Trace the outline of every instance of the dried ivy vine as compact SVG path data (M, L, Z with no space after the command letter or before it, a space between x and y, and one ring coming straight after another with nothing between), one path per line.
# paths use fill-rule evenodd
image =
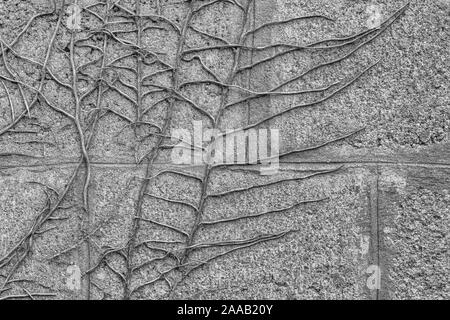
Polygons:
M225 112L232 108L244 107L258 98L320 94L315 100L285 109L239 128L234 131L246 131L266 124L270 121L298 109L316 106L329 100L352 85L376 65L372 64L344 83L338 82L314 89L298 91L284 91L285 87L320 69L344 61L378 37L405 12L409 3L400 8L376 28L364 30L346 37L325 39L304 45L298 45L280 42L259 47L253 45L252 37L271 28L304 20L333 20L325 15L312 15L265 23L253 28L251 18L255 0L200 0L182 1L186 8L182 22L178 23L163 14L164 9L159 1L154 2L155 13L143 13L141 1L135 1L133 9L119 0L106 0L95 2L82 8L85 14L97 20L99 27L85 31L69 29L64 22L64 15L69 2L63 0L60 4L53 0L51 11L33 16L10 44L0 39L2 67L0 74L1 86L6 95L10 111L9 124L0 129L0 137L22 131L15 128L24 119L31 116L38 105L44 105L68 119L75 128L78 135L81 158L63 190L58 191L54 187L35 182L45 192L45 204L34 220L27 233L0 260L0 299L50 297L56 294L40 283L32 283L43 291L32 292L22 284L34 281L14 277L20 267L32 254L35 238L57 227L48 227L49 222L66 220L57 213L73 208L68 197L78 178L82 178L81 209L87 226L78 242L50 257L53 262L76 250L83 249L87 256L83 275L86 299L92 297L92 288L106 295L102 286L91 280L91 276L104 267L115 276L122 285L124 299L139 298L144 291L162 283L167 287L166 297L173 297L178 287L195 271L224 256L266 242L278 239L298 230L293 229L249 238L211 242L197 242L197 236L206 228L288 211L301 205L325 201L327 198L303 200L288 206L257 213L216 220L205 220L208 201L292 181L304 180L334 172L340 168L319 171L300 178L284 179L213 193L210 185L212 174L220 170L227 170L247 165L243 163L228 165L205 164L200 175L193 172L170 167L161 169L156 165L164 150L171 150L175 145L170 144L176 107L187 107L201 114L215 130L220 128ZM117 136L131 128L138 146L150 139L154 144L142 155L136 154L136 163L145 165L145 176L141 181L127 243L119 247L100 247L92 239L108 220L95 224L90 207L89 189L91 184L92 169L90 151L101 120L108 115L115 117L126 123ZM324 63L318 64L264 92L257 92L238 84L240 76L296 51L332 51L347 48L348 52ZM241 14L242 20L233 41L200 29L193 24L198 15L218 5L234 6ZM46 49L44 61L37 61L20 54L14 49L36 20L55 17L56 24ZM187 201L151 193L149 189L154 182L165 175L173 175L196 182L200 185L198 199ZM184 229L146 216L145 204L153 201L161 201L190 210L194 218L192 227ZM169 62L159 53L144 44L144 33L163 30L178 38L173 62ZM183 92L187 87L216 86L220 91L220 103L215 113L206 110ZM68 82L51 70L50 59L54 52L57 35L68 32L69 39L65 55L71 72ZM224 80L207 65L201 56L214 51L226 51L232 54L232 66ZM29 84L21 78L8 61L12 57L40 69L40 76L37 87ZM45 95L44 88L49 81L70 93L73 105L71 111L59 106ZM179 235L183 240L170 241L153 238L140 240L142 224L149 224ZM352 136L365 129L358 128L353 131L312 146L282 152L281 157L317 149ZM133 106L133 117L109 106L106 97L112 91ZM192 64L198 65L205 77L200 80L183 81L183 67ZM251 51L263 52L277 49L271 56L244 65L242 55ZM188 47L187 40L192 33L214 43L196 47ZM80 64L81 50L90 50L99 54L96 58ZM163 121L149 118L149 114L162 105L164 112ZM191 258L199 251L212 249L213 253L204 259ZM15 105L12 90L17 90L22 100L22 107ZM208 146L197 146L185 141L186 149L202 151ZM29 157L34 155L11 153L0 153L0 157ZM158 76L167 76L170 80L170 86L157 81ZM162 261L171 266L162 271L155 266ZM117 57L113 49L118 45L124 53ZM154 258L141 261L143 251ZM150 67L157 68L149 74L144 71ZM146 274L156 274L142 281ZM242 97L234 101L237 92ZM80 90L81 83L88 85ZM91 98L91 108L86 106ZM118 260L122 267L116 267Z

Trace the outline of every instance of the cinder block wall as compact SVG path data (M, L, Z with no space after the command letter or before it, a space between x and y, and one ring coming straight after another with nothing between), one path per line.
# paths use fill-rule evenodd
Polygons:
M113 1L55 1L14 1L0 2L0 246L0 299L25 298L60 299L449 299L448 239L450 196L449 128L450 124L449 85L450 1L440 0L384 1L342 0L283 0L181 1L169 0ZM174 140L169 139L175 130L185 129L190 140L200 122L204 129L279 129L280 169L275 175L260 175L260 165L218 166L192 164L174 165L172 160Z

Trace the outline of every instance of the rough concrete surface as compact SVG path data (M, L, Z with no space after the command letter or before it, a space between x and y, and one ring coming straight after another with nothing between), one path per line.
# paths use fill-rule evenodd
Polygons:
M449 299L450 117L450 0L227 0L119 0L31 0L0 0L0 299L442 299ZM279 129L280 170L274 175L261 174L260 163L238 163L228 166L173 163L173 146L180 142L170 138L178 129L185 129L185 153L209 146L207 142L190 141L201 121L203 130Z

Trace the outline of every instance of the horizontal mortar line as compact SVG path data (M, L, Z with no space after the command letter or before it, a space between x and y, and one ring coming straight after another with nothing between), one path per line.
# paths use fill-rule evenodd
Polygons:
M376 165L399 166L421 167L440 168L450 168L450 163L407 161L393 161L377 160L350 160L346 161L326 160L291 161L280 161L280 164L285 165L361 165L376 166ZM0 170L19 168L66 167L70 167L78 165L80 161L63 161L61 162L38 163L30 164L12 164L0 165ZM136 163L128 162L114 162L94 161L90 161L90 165L98 167L110 167L112 168L117 167L138 169L143 164L137 165ZM155 162L154 165L158 166L169 165L182 169L200 167L203 165L175 165L169 162ZM248 167L255 167L256 165Z
M437 167L441 167L445 168L450 167L450 163L443 162L413 161L407 161L405 160L401 161L397 161L379 160L373 159L375 160L350 160L346 161L332 160L321 160L299 161L280 161L281 164L341 164L345 165L345 164L349 165L353 164L358 165L382 165L403 166L418 166Z

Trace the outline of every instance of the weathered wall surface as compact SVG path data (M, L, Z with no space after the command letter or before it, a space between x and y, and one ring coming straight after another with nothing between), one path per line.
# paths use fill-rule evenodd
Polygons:
M449 89L450 1L444 0L399 1L327 0L183 1L167 0L111 1L57 1L54 13L51 0L13 1L0 1L0 35L1 39L0 88L0 299L32 297L46 299L164 299L168 298L223 299L442 299L450 298L448 247L450 192L450 94ZM202 121L203 129L279 128L282 159L278 175L261 176L257 166L173 166L170 134L178 128L194 132L193 121ZM85 9L81 12L80 30L73 29L78 6ZM27 26L30 17L47 12L35 19Z

